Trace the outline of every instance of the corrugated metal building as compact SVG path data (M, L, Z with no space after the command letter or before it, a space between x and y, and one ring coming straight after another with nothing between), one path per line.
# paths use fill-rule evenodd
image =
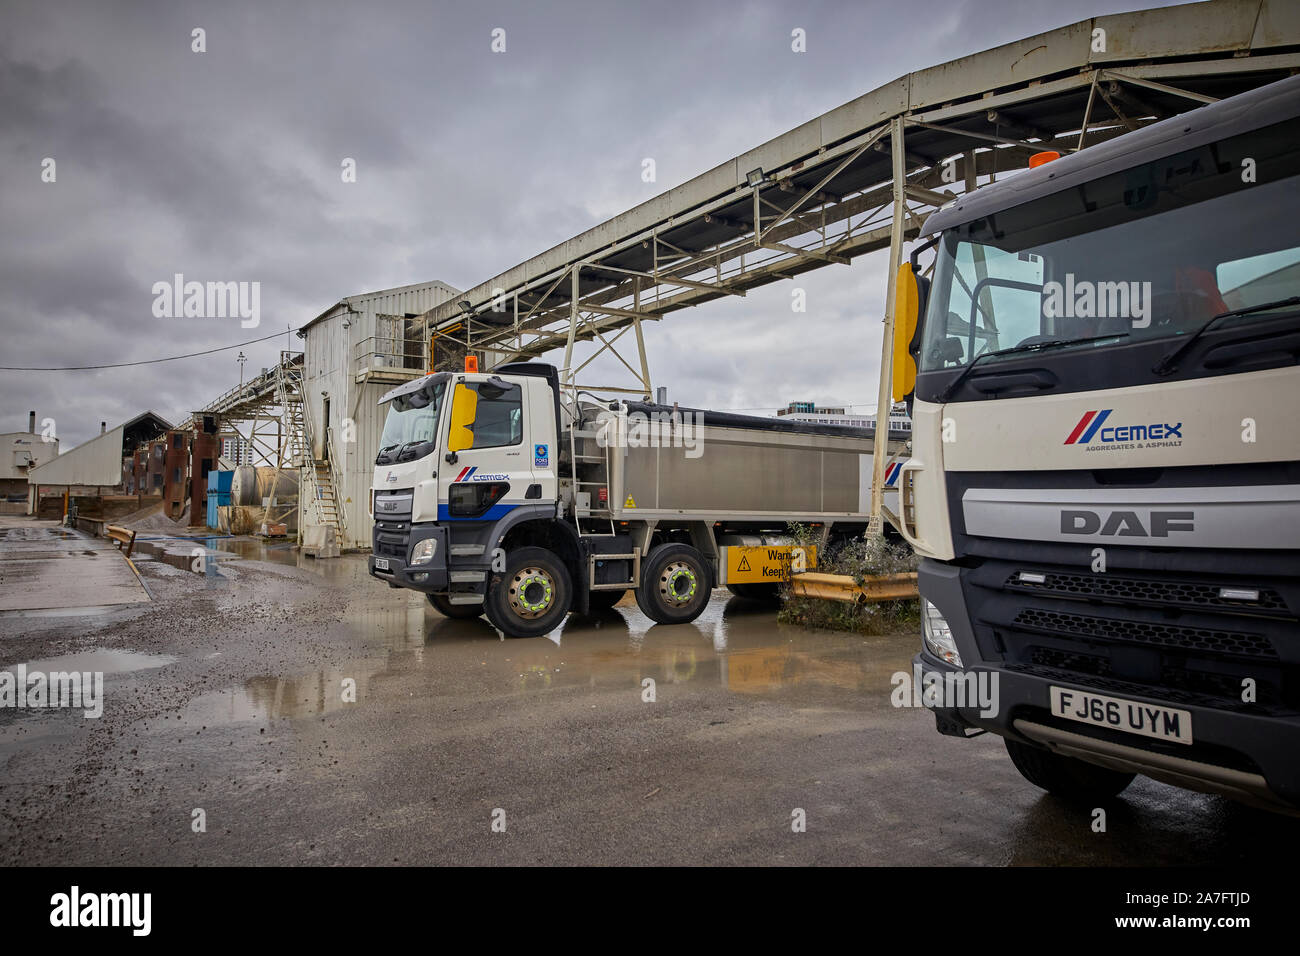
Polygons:
M137 446L165 434L172 426L164 419L149 410L110 430L106 430L94 438L28 471L27 476L31 497L30 505L35 511L41 497L61 494L66 491L74 495L95 495L122 490L124 485L124 457L133 454Z
M297 334L304 339L303 406L311 462L303 469L298 521L304 541L311 540L311 528L329 523L329 509L318 504L323 498L334 497L342 527L334 527L344 550L370 547L369 491L384 418L377 400L394 385L428 374L430 344L424 340L415 318L460 293L444 282L430 282L346 297L303 326Z
M30 413L28 432L0 433L0 502L9 497L22 497L22 501L26 503L28 492L28 474L38 466L58 457L61 449L57 438L48 438L36 432L35 412Z

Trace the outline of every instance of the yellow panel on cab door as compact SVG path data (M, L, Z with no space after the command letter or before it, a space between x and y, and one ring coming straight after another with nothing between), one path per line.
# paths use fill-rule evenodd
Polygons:
M476 391L462 383L456 385L453 395L452 415L448 443L448 452L454 452L474 448L474 434L472 428L476 418L478 395Z
M915 390L916 364L908 349L917 326L919 306L919 293L916 276L910 263L902 263L897 277L894 313L893 367L892 393L894 401L900 401Z

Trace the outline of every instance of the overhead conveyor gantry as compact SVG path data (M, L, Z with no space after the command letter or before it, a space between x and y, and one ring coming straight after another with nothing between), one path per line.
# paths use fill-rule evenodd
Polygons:
M672 312L887 248L890 264L878 408L889 406L893 284L905 241L915 236L927 212L999 174L1024 169L1034 152L1078 150L1178 113L1288 76L1300 69L1300 8L1286 0L1214 0L1205 3L1093 18L904 76L849 102L494 277L422 316L426 334L502 361L535 358L563 348L562 381L567 385L597 357L610 351L628 372L632 385L583 386L649 396L652 389L641 324ZM884 474L876 474L872 514L878 523ZM575 344L596 343L595 352L575 365ZM618 349L629 331L636 349ZM883 471L885 455L876 454L877 471Z

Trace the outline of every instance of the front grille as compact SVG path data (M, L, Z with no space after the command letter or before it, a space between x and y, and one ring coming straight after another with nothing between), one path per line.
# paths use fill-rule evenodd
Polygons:
M1300 655L1291 645L1300 638L1289 608L1300 607L1300 597L1283 578L1248 582L1234 575L1231 585L1260 591L1260 600L1247 608L1241 602L1223 601L1203 573L1137 571L1091 575L1077 567L1027 564L1022 560L988 559L963 572L977 644L986 661L1001 661L1004 667L1051 675L1054 680L1109 690L1123 696L1142 695L1224 709L1292 713L1300 711ZM1024 582L1020 575L1042 576L1042 583ZM1254 701L1243 699L1253 687Z
M1257 602L1221 598L1219 585L1166 579L1156 580L1106 574L1086 574L1064 571L1041 572L1045 579L1042 583L1022 581L1019 570L1006 577L1006 589L1082 599L1180 607L1229 612L1266 613L1276 616L1290 616L1287 604L1275 589L1267 587L1253 588L1260 593Z
M1034 646L1029 657L1034 664L1057 669L1100 676L1108 676L1111 672L1110 660L1105 657L1061 650L1057 648Z
M372 544L372 551L376 556L387 557L395 557L405 560L409 542L409 525L403 522L376 522Z
M1181 650L1197 650L1229 656L1268 659L1278 659L1278 654L1262 634L1230 631L1176 624L1166 624L1131 619L1125 620L1034 608L1026 608L1017 615L1013 623L1025 629L1052 634L1066 634L1101 640L1175 648Z

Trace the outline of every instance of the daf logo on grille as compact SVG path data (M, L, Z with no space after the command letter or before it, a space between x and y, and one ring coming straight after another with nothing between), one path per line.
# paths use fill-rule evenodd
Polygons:
M1095 535L1129 537L1168 537L1171 532L1193 532L1195 513L1190 511L1151 511L1148 518L1150 531L1144 524L1136 511L1118 510L1103 514L1088 510L1062 510L1060 516L1060 530L1062 534Z

